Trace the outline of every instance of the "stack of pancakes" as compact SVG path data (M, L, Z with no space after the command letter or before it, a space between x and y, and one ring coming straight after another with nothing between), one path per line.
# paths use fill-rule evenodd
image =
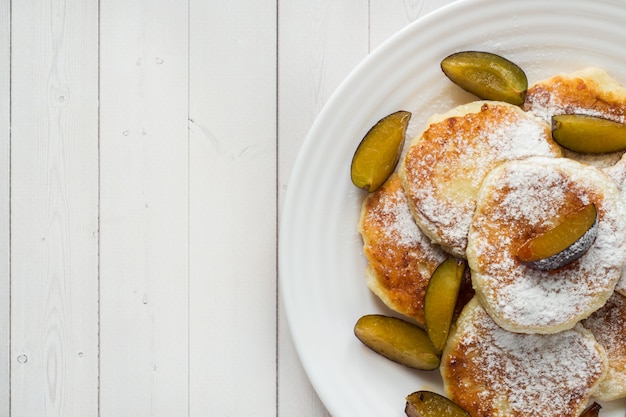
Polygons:
M578 416L592 398L609 401L626 396L626 172L626 156L613 154L591 157L562 150L551 138L550 117L557 114L588 114L626 123L626 91L602 69L589 68L572 74L561 74L536 84L528 90L523 108L501 102L475 101L430 118L425 129L409 145L401 165L384 186L364 199L359 226L367 262L367 285L389 308L424 325L424 294L432 272L445 258L454 257L468 261L475 297L463 308L444 350L440 369L447 395L474 416ZM538 271L516 259L516 249L533 233L553 227L554 219L593 202L598 212L598 234L590 249L580 258L554 271Z

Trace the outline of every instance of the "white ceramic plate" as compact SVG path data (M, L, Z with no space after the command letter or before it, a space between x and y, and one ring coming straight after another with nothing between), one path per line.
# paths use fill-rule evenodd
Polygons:
M521 1L469 0L455 3L423 18L404 29L367 57L348 77L328 102L309 132L295 165L284 207L280 231L280 284L290 328L301 362L319 396L333 417L404 416L405 396L418 389L442 390L439 373L412 371L382 358L363 346L353 335L353 325L364 313L390 313L366 288L364 274L366 263L361 251L362 243L356 228L363 193L352 185L349 174L350 163L355 148L368 129L383 116L401 108L413 112L409 136L422 128L427 117L474 98L460 91L441 72L439 62L448 54L462 50L483 50L501 54L519 64L526 72L531 83L561 72L568 72L592 65L602 67L626 86L626 3L621 0L529 0ZM604 404L601 417L625 417L626 401Z

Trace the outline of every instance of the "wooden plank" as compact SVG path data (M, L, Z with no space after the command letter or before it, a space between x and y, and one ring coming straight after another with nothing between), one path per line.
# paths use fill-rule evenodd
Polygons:
M98 370L98 102L98 1L70 0L54 2L26 0L11 3L12 50L11 97L11 414L17 416L47 416L82 417L97 416Z
M368 6L366 2L355 0L336 2L325 0L295 0L279 3L279 110L279 162L280 207L282 204L292 167L302 143L319 112L341 82L368 53Z
M190 17L190 332L190 416L276 416L276 252L276 0L225 2L197 0L191 2Z
M278 137L279 141L279 201L281 206L288 187L290 173L299 149L309 129L323 106L338 86L350 72L368 53L368 3L358 0L337 2L325 0L295 0L287 2L279 2L279 109ZM286 321L285 312L279 303L279 365L278 369L279 405L279 416L298 415L320 417L329 415L315 393L305 375L294 348Z
M10 31L11 27L10 16L10 2L0 2L0 415L9 416L10 384L9 376L10 316L10 273L9 269L10 247L10 197L9 193L10 177L10 66Z
M100 390L100 417L184 416L188 415L188 146L188 5L185 1L151 0L134 1L110 0L100 4L101 181L100 316L101 321Z

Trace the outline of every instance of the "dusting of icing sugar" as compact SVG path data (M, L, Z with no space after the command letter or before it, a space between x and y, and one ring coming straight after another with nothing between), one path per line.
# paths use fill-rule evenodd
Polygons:
M541 224L557 215L559 206L545 203L552 200L560 201L564 200L563 175L555 171L544 172L539 179L532 168L527 171L515 171L507 176L507 180L495 184L494 192L505 195L498 206L500 211L497 215L502 217L506 216L515 221L523 221L534 225ZM505 189L510 189L516 192L505 192ZM520 192L524 194L522 200L519 196Z
M583 326L591 331L595 338L604 348L608 357L609 370L606 379L601 382L595 395L602 400L612 400L626 396L626 298L618 293L615 293L601 309L597 311L588 318L582 322Z
M377 217L379 221L385 224L383 231L388 239L393 241L400 246L413 246L426 239L417 226L411 213L403 190L400 188L394 193L382 198L379 206L376 210L372 211L372 215ZM385 217L391 221L384 221Z
M430 232L430 236L438 239L440 243L453 248L460 248L457 252L458 256L462 254L467 243L467 232L471 223L471 217L467 213L473 213L475 205L473 201L465 202L465 204L445 204L438 195L438 190L433 187L426 186L415 193L418 201L417 214L421 220L425 231Z
M512 122L500 124L494 123L486 130L486 141L488 146L495 151L496 155L494 159L501 160L513 160L535 155L549 155L553 154L552 147L546 139L546 126L529 117L518 119Z
M381 190L377 191L375 203L368 207L366 223L375 225L376 230L382 234L379 243L381 249L384 245L388 251L394 252L400 250L405 251L410 257L413 250L418 252L421 259L429 263L437 264L445 259L445 254L441 248L433 244L417 225L411 212L406 195L397 177L393 177ZM393 252L389 257L393 258Z
M594 335L600 344L604 346L609 356L626 362L626 297L619 294L615 293L602 308L594 313L582 323L584 327L588 328Z
M551 87L553 92L540 85L533 87L527 98L524 108L544 120L550 122L553 115L568 114L577 114L607 118L622 123L626 123L626 118L623 114L616 111L610 107L603 109L594 108L589 106L581 106L576 103L567 101L568 96L560 97L557 92L562 88L566 91L572 86L563 86L562 82L555 82Z
M605 168L603 171L611 177L618 187L620 195L621 203L623 203L621 206L622 216L626 218L626 157L622 157L618 163L609 168ZM626 266L622 271L621 277L616 286L615 290L626 296Z
M405 162L407 189L420 225L429 236L458 256L464 256L468 233L475 207L475 198L485 176L496 166L504 161L520 159L532 156L558 156L558 149L551 140L549 126L539 119L529 114L520 113L519 109L504 106L484 105L479 113L470 113L458 118L451 118L429 126L420 140L408 150Z
M511 333L499 327L480 306L470 310L472 317L464 320L457 344L463 358L469 361L465 366L474 371L463 375L472 380L464 382L474 388L483 387L477 392L481 401L476 401L468 408L478 407L472 410L477 415L491 415L496 408L508 416L518 417L537 416L577 416L588 400L592 388L604 374L605 358L592 337L581 327L550 335L526 334Z
M619 211L612 205L616 203L593 193L603 189L602 178L595 177L591 167L583 168L572 161L557 164L572 164L578 175L558 168L555 161L552 167L530 163L508 164L485 180L485 194L473 223L470 237L472 256L470 261L482 298L499 323L510 330L533 332L553 332L549 329L569 328L601 306L611 293L620 275L626 256L626 227ZM549 225L568 202L573 198L581 205L588 204L592 198L601 211L597 238L587 252L578 260L555 272L538 271L521 263L515 256L514 237L523 231Z

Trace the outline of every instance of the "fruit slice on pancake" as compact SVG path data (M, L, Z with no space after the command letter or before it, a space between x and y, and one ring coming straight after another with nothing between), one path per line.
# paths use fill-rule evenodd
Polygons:
M453 258L449 258L437 267L430 279L427 288L425 296L425 327L429 337L436 349L441 351L445 345L454 316L455 309L461 288L465 267L465 262Z
M472 281L478 297L487 311L499 325L510 331L526 333L554 333L568 329L601 307L612 294L626 260L626 223L617 187L600 169L564 158L547 158L537 157L501 164L486 177L477 200L477 207L468 238L468 262L472 271ZM528 240L554 229L563 218L584 208L592 203L597 211L597 234L593 242L579 258L555 270L543 271L526 264L518 258L518 251Z
M597 210L594 204L590 203L571 213L566 214L562 220L556 221L554 227L532 237L519 247L516 253L517 257L527 265L540 270L549 271L557 269L566 265L581 257L593 243L597 235Z
M621 152L626 150L626 124L607 119L600 117L576 114L561 114L552 117L552 133L553 137L560 145L569 150L582 153L595 154L601 154L613 152Z
M626 89L615 79L610 76L605 70L594 67L590 67L570 73L562 73L536 83L528 89L523 107L526 111L530 111L548 122L552 122L552 117L556 115L570 115L574 114L591 116L609 120L620 123L626 123ZM566 151L565 156L581 161L604 167L614 164L621 157L621 152L617 152L599 155L590 155L577 152Z
M561 155L560 147L552 140L549 124L515 106L506 103L479 101L457 107L445 114L433 116L424 132L411 142L399 171L412 211L417 223L426 235L456 257L465 258L468 230L474 213L476 196L484 177L495 167L503 162L533 156L546 156L557 157Z

